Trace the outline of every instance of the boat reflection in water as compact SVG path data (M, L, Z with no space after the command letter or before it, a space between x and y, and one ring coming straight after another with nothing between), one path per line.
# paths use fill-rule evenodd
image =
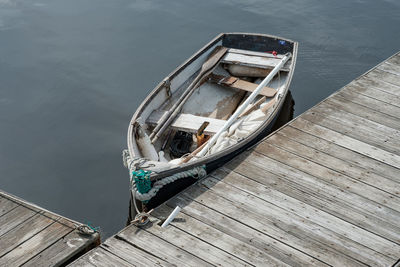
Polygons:
M177 194L189 186L193 184L199 180L192 178L186 178L173 183L167 185L162 188L155 197L150 200L146 205L146 209L147 211L152 209L163 203ZM265 133L265 135L260 137L255 143L259 142L265 137L285 124L293 119L295 102L293 98L290 89L287 94L282 107L278 115L272 125L269 131ZM133 206L133 199L131 198L129 209L129 213L128 224L132 221L137 213L136 212Z

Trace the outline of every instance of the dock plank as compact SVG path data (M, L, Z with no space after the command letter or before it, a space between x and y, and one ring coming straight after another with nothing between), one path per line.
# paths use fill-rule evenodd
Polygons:
M0 196L0 216L3 216L5 214L18 206L15 202L10 201L6 198Z
M400 96L385 92L385 91L374 88L376 87L368 86L360 86L357 84L352 84L345 87L344 91L349 91L361 94L378 100L395 106L400 107Z
M354 165L363 168L369 172L375 173L383 177L388 178L396 182L400 182L400 169L386 164L373 158L369 157L347 148L338 145L334 143L329 141L310 134L288 125L288 126L280 130L279 133L280 135L284 135L288 138L291 138L292 140L313 148Z
M89 266L100 267L109 267L114 266L125 267L129 267L136 266L124 260L110 252L106 250L102 247L99 247L94 250L91 251L78 259L68 266L77 266L85 267Z
M332 245L331 241L327 242L331 238L322 227L302 217L296 216L290 211L285 210L271 203L256 198L237 190L232 190L222 192L216 189L208 183L207 186L189 188L183 195L211 208L240 222L274 237L281 242L288 244L328 264L337 264L345 262L349 265L359 265L356 261L350 257L336 250ZM229 193L229 200L223 197Z
M151 266L155 265L162 266L177 266L170 263L160 258L156 257L152 254L146 252L138 248L133 246L127 242L114 237L108 239L102 244L102 248L103 248L124 260L128 262L137 266L143 266L141 265Z
M250 177L259 182L264 178L257 178L256 173L263 173L271 183L270 184L273 188L301 201L309 203L318 208L326 212L331 213L344 220L352 223L364 229L373 229L375 233L386 238L394 242L399 243L400 239L398 232L392 230L393 224L388 224L385 220L381 226L382 219L375 214L377 213L365 208L363 204L367 200L353 193L351 193L337 186L333 186L328 182L319 180L318 178L298 170L275 160L254 154L252 157L236 166L228 167L242 175L249 173L246 177ZM369 201L369 205L374 205L374 202Z
M47 248L67 234L73 230L64 227L60 224L54 223L25 242L21 244L11 251L0 258L0 266L19 266L23 264Z
M36 214L34 211L27 209L23 206L19 206L7 213L3 216L0 217L0 236L4 234L15 227Z
M355 228L352 224L322 210L317 210L311 206L301 201L295 199L269 188L262 194L256 193L254 189L250 195L248 189L246 192L234 186L222 182L218 182L210 178L211 179L205 179L203 183L209 188L218 194L224 192L230 192L234 193L234 197L229 198L237 201L241 198L242 204L245 203L247 209L264 215L268 212L270 216L274 216L282 222L287 221L294 225L298 225L299 229L313 229L317 238L328 246L327 240L329 240L329 246L333 247L344 255L350 255L352 251L361 254L361 248L355 245L361 240L365 242L368 240L375 245L377 239L380 239L382 246L385 250L387 256L395 257L400 252L398 245L372 234L367 231ZM291 218L289 219L281 215L286 212L291 213ZM345 249L341 246L332 245L336 242L339 244L345 244ZM277 210L273 205L278 206ZM333 231L337 235L332 235ZM364 235L361 238L360 234Z
M392 64L400 65L400 52L399 52L396 54L384 61L385 62Z
M336 171L357 180L374 187L379 190L381 190L400 198L400 183L386 178L372 172L369 172L358 166L337 158L325 153L322 153L315 149L294 141L279 133L277 133L269 139L272 141L273 145L279 148L311 161L315 163Z
M308 216L305 216L297 212L299 204L304 209L308 207L310 211L317 206L313 206L308 199L299 200L281 192L281 191L273 189L251 179L243 179L245 176L232 172L228 173L230 174L219 176L211 175L217 178L223 184L227 184L230 186L235 187L243 191L266 201L276 204L277 202L282 203L279 199L284 199L292 209L292 213L304 218L300 220L304 222L313 216L311 212L308 212ZM345 245L347 247L341 252L363 262L375 262L375 264L388 264L393 259L388 256L380 253L374 250L374 247L368 247L359 243L351 238L351 236L342 235L342 236L337 234L330 238L331 245L340 251L341 246ZM320 224L320 234L322 238L324 233L330 233L330 230L324 229L324 224ZM387 242L390 248L391 243ZM321 216L321 213L316 216Z
M399 118L400 118L400 108L383 102L374 98L364 95L349 91L339 91L339 92L335 94L335 96L339 96L346 99L350 101L364 106L369 108L394 117Z
M156 224L147 230L162 239L167 240L172 244L183 249L188 252L201 258L214 265L219 265L226 264L230 266L245 266L250 264L236 256L234 252L228 253L221 249L207 242L204 242L202 239L196 238L192 235L185 234L185 232L175 227L162 228Z
M374 146L358 140L322 126L317 124L315 124L310 121L303 119L303 117L299 117L293 121L290 125L303 131L311 134L316 135L326 140L359 153L395 167L400 169L400 156L396 154L389 152Z
M399 75L394 74L381 69L380 65L379 67L378 65L374 70L365 75L368 78L379 80L382 80L388 83L396 86L400 86Z
M321 108L316 107L316 108L309 112L307 112L302 115L302 119L308 120L314 124L319 125L357 140L363 140L363 142L379 148L386 151L397 154L400 148L398 144L399 143L397 139L398 131L388 130L387 135L385 135L377 129L374 129L372 123L359 117L347 115L338 111L334 113L332 113L327 110L323 113ZM384 126L380 124L380 128L384 128Z
M201 204L183 195L179 195L166 203L170 208L178 206L183 207L182 213L186 214L202 222L223 232L227 235L231 236L259 249L264 251L268 251L270 255L286 264L303 266L317 263L322 266L325 264L321 261L312 257L301 251L295 249L262 231L258 228L254 228L246 223L242 223L236 219L214 209Z
M22 243L29 239L45 228L55 222L47 217L37 214L32 217L0 237L0 257L11 251Z
M72 258L81 253L88 248L91 248L91 245L96 243L95 239L98 238L93 235L88 237L84 237L76 231L73 231L68 234L60 239L52 245L47 248L25 263L23 266L62 266Z
M177 219L177 223L172 222L171 225L176 228L191 234L197 238L233 255L250 264L257 265L267 264L270 266L281 266L285 265L282 261L278 260L271 256L266 254L260 249L250 246L246 243L229 235L225 235L225 233L214 227L210 227L205 223L199 220L197 220L183 213L181 213ZM153 216L165 218L171 213L173 209L165 205L163 205L157 209ZM180 220L186 223L179 223Z
M379 66L378 69L391 73L396 75L400 75L400 65L387 62L385 62Z
M384 80L368 78L364 76L352 82L352 84L364 87L371 87L385 92L393 95L400 96L400 87L386 82Z
M398 130L400 130L400 119L371 109L353 102L349 101L346 99L339 96L335 96L324 101L324 105L330 105L331 108L344 111L374 122L379 123L388 127Z
M179 246L174 245L167 241L143 229L138 228L133 225L130 225L118 234L118 238L123 239L128 242L146 251L151 254L156 255L165 261L188 266L212 266L209 262L200 258L195 254L191 254Z
M336 170L333 170L286 151L267 143L263 143L255 150L266 157L269 157L294 168L299 171L309 174L321 180L333 185L337 186L343 190L354 193L363 197L363 205L373 202L382 204L371 205L369 207L379 214L380 212L384 213L390 211L389 215L396 211L400 212L400 199L395 197L391 194L373 187L354 179L349 176L342 174ZM383 205L384 202L387 205Z
M59 266L73 260L78 257L88 249L96 245L99 241L99 235L96 233L91 236L81 236L75 228L75 222L71 220L46 210L24 200L0 190L0 199L2 206L2 211L9 210L0 217L0 266Z

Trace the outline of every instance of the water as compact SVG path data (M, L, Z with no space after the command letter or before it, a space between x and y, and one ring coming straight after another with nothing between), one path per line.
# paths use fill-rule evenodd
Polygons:
M121 162L120 152L126 145L126 130L131 116L148 92L171 71L202 46L220 32L256 32L272 34L299 41L299 53L291 90L296 103L295 115L300 114L381 61L398 51L400 46L400 1L375 1L319 1L315 0L293 1L230 0L220 1L187 1L67 0L0 0L0 188L68 217L102 226L104 238L114 233L124 226L128 210L128 175Z

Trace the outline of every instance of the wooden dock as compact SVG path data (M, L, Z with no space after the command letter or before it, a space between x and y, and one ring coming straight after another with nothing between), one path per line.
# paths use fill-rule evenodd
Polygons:
M0 190L0 266L62 266L69 263L87 251L100 243L100 239L99 234L87 235L82 235L75 228L75 222L50 212Z
M257 145L155 210L150 224L141 229L133 225L127 227L98 247L74 262L72 266L84 266L91 264L98 266L113 266L155 265L170 266L209 266L214 265L233 266L252 265L259 266L280 265L303 266L309 265L326 266L391 266L399 262L400 254L400 53L397 53L263 140ZM167 228L161 228L160 224L177 205L183 210Z

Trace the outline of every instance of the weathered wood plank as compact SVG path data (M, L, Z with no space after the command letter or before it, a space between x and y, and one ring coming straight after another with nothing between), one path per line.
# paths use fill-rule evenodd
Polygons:
M337 108L324 102L323 102L318 105L308 112L304 113L302 117L311 114L328 118L333 122L341 123L343 130L359 130L359 131L363 130L367 131L370 135L376 135L379 137L383 137L388 134L394 140L389 140L396 144L400 142L396 139L399 135L399 130L392 128L362 117L343 110ZM351 120L353 123L353 128L350 128L350 124Z
M348 244L345 249L340 246L335 248L344 254L350 253L352 240L358 242L362 241L365 244L374 244L369 247L375 249L377 245L376 242L378 239L387 256L394 257L400 252L400 247L396 244L360 228L354 227L354 225L322 210L320 210L294 198L288 196L270 188L264 187L258 189L264 193L254 195L253 191L246 190L245 193L237 187L221 182L217 182L212 178L208 178L201 182L215 193L226 192L236 193L234 196L230 196L230 200L237 200L241 199L241 203L248 202L249 206L259 203L247 209L262 213L264 209L282 221L289 220L281 215L285 211L291 213L291 223L296 224L305 229L309 230L313 229L319 236L320 240L327 244L327 240L331 243L335 243L335 237L341 241L337 244ZM280 208L277 210L274 206L268 207L269 203ZM239 186L246 187L245 182ZM333 238L330 232L336 233ZM355 248L354 253L360 249ZM263 203L263 207L259 206ZM315 231L316 227L319 231Z
M313 107L313 112L319 116L323 116L328 118L332 121L340 123L344 129L348 132L351 130L364 131L373 136L377 138L383 138L383 142L397 146L400 145L400 141L398 137L400 137L400 130L390 127L384 124L380 123L374 121L355 114L341 109L334 105L329 104L324 101L314 108ZM367 139L370 140L371 138Z
M385 61L392 64L400 65L400 52L397 53Z
M253 180L266 185L291 197L308 204L339 218L343 220L382 237L396 243L400 243L400 235L392 226L385 221L381 224L382 219L377 217L359 203L360 197L337 187L333 187L328 183L322 181L317 178L273 160L269 159L265 160L261 158L260 161L251 157L252 163L245 161L235 167L229 166L230 168L234 168L234 172ZM221 178L221 174L219 173L213 175ZM262 176L258 175L263 172Z
M398 96L400 96L400 87L386 82L382 80L373 79L363 76L358 79L352 82L351 84L359 85L360 86L364 87L369 86L367 87L372 87L379 90L384 91L387 93L392 94Z
M369 108L394 117L399 118L400 118L400 109L399 107L388 104L381 101L364 95L349 91L339 91L339 92L335 94L335 96L339 96L344 98L350 101L364 106Z
M210 226L181 212L176 218L177 223L171 221L171 225L195 237L199 240L206 242L228 253L233 255L250 264L257 266L265 264L269 266L286 266L285 263L265 253L261 250L255 247L253 247L242 241L224 233L216 228ZM173 208L162 205L151 215L157 216L155 217L166 219L168 215L172 212ZM180 223L181 220L185 223Z
M221 172L212 177L217 177L221 182L237 188L247 193L274 204L282 202L288 202L287 206L296 214L299 206L305 206L307 210L308 201L298 201L298 200L280 192L281 191L272 190L271 187L263 186L264 185L251 179L247 179L243 176L237 173L232 172L221 176ZM375 262L375 264L389 264L394 260L391 258L386 256L381 253L374 251L375 247L368 247L364 244L362 245L345 235L336 234L331 238L330 243L336 243L338 247L345 247L342 252L358 260L366 263L371 262L369 263ZM313 218L312 211L315 210L315 205L314 208L310 207L308 215L303 219L314 221ZM252 177L255 175L252 172ZM322 233L324 230L321 230ZM375 238L374 242L376 242Z
M35 235L39 232L53 223L54 221L46 217L39 215L41 214L37 214L20 224L0 237L0 257L9 252L19 245Z
M11 210L17 207L18 206L15 202L11 201L8 199L1 196L0 197L0 217L2 216Z
M100 246L100 247L97 248L89 252L75 261L69 265L68 266L84 267L88 266L103 267L110 267L114 266L123 267L129 267L136 266L122 259Z
M290 124L291 126L299 129L310 134L318 136L343 147L350 149L359 153L395 167L400 169L400 156L386 151L377 147L368 144L335 131L319 125L313 123L307 120L303 119L303 117L299 117Z
M105 241L102 245L103 248L124 260L136 266L155 266L153 265L162 266L177 266L174 264L169 263L164 260L144 251L139 248L133 246L127 242L123 240L115 238L116 237L111 237Z
M66 263L85 250L97 245L95 241L99 241L99 235L87 236L80 236L75 229L75 222L56 214L46 210L24 200L0 190L0 200L3 205L3 211L5 211L7 203L12 203L7 208L13 208L0 217L0 266L18 266L23 264L29 266L58 266Z
M398 198L400 197L400 183L390 180L374 173L369 172L357 166L319 151L294 141L281 134L279 132L270 137L269 141L275 146L311 161L341 173L352 178L374 187L379 190L382 190L389 193Z
M0 196L2 196L10 201L14 202L16 205L25 207L25 208L34 212L42 214L42 215L52 219L56 221L57 220L63 221L65 225L69 225L71 228L75 228L71 220L62 217L43 208L36 205L11 194L5 192L0 190Z
M156 224L155 224L150 228L146 230L176 246L181 248L198 257L214 265L221 265L225 264L231 266L244 266L249 265L249 262L242 260L233 253L229 253L200 239L188 234L181 230L173 226L165 228L162 228Z
M378 69L388 72L395 75L400 76L400 65L388 63L389 62L384 62L378 66Z
M338 145L334 143L310 134L288 125L288 126L280 130L278 134L284 135L288 138L300 143L306 145L337 158L348 162L353 165L356 165L363 168L369 172L372 172L384 177L388 178L396 182L400 182L400 169L394 167L381 162L372 158L356 152L352 150Z
M78 255L84 252L88 248L93 247L95 244L100 242L99 234L96 233L90 236L84 236L78 233L78 231L72 231L47 248L25 263L23 266L61 266L63 265Z
M213 209L207 207L182 195L180 195L168 201L167 204L170 208L178 206L183 207L181 212L198 220L222 232L262 251L283 262L292 266L301 266L318 264L322 266L324 263L312 257L301 251L295 249L277 239L268 235L257 228L253 228ZM176 223L178 226L184 223Z
M0 217L0 236L4 234L23 222L36 214L35 212L22 206L19 206L4 215Z
M251 67L255 67L267 69L272 69L277 65L278 65L281 60L280 58L277 58L266 56L247 55L239 53L228 52L223 58L221 61L222 63L237 64ZM290 67L291 61L290 61L286 63L282 69L282 71L289 71Z
M230 48L229 47L228 52L239 54L247 55L258 56L277 59L281 59L285 56L284 55L278 54L275 56L271 53L261 52L246 50L240 49Z
M176 119L172 122L171 127L175 129L189 132L196 133L199 128L201 127L204 122L209 122L209 125L205 128L204 133L207 134L215 134L218 130L222 128L226 121L224 120L206 117L197 116L190 114L179 114ZM149 117L145 122L151 125L155 125L158 124L160 119L161 119L165 112L159 111L153 111Z
M385 91L377 89L371 86L361 86L357 84L353 83L355 84L350 84L341 90L346 91L350 91L356 93L362 94L367 96L378 100L395 106L400 107L400 96L385 92Z
M348 100L339 96L335 96L327 99L322 103L327 104L331 106L336 109L345 111L374 122L384 125L393 129L400 130L400 119L387 114L376 111Z
M196 254L190 254L185 250L168 242L163 239L156 236L150 233L145 230L138 228L133 225L130 225L124 229L124 230L117 234L118 238L123 239L133 245L140 248L150 254L156 255L165 261L177 264L177 265L194 266L210 266L211 264L207 262L207 259L204 260L199 258Z
M400 210L400 198L394 197L393 195L353 179L336 171L313 162L269 144L265 142L261 144L254 150L267 157L274 159L287 165L316 177L340 188L348 192L352 192L362 197L363 195L364 205L368 205L370 203L369 208L373 210L379 216L381 212L390 217L393 213L394 218L398 218L397 216ZM375 205L371 202L374 201Z
M58 223L54 223L25 242L21 244L10 252L6 254L0 258L0 266L18 266L23 264L48 247L67 234L72 230Z
M295 215L265 201L257 201L254 197L250 197L251 200L246 199L250 196L243 196L243 194L235 191L233 196L231 191L225 192L216 191L212 189L206 189L199 186L193 186L181 194L194 200L238 221L266 234L273 237L282 242L300 250L328 264L339 265L337 264L358 265L361 263L336 250L326 238L330 240L332 235L325 236L325 240L320 234L322 227ZM229 199L224 198L222 195L229 195Z
M381 80L385 81L385 82L398 86L400 86L400 81L398 77L398 75L393 74L383 70L382 70L378 68L380 67L376 68L372 71L366 74L365 77L372 79Z
M368 205L363 205L363 198L355 194L303 172L279 162L253 153L249 158L239 164L233 163L227 167L234 169L234 171L258 182L265 184L281 192L333 215L357 226L398 244L400 243L400 234L395 229L399 227L393 223L389 223L378 216L367 208ZM371 205L371 202L366 204ZM268 179L268 181L263 180Z
M399 142L396 138L399 133L399 131L377 124L379 128L386 128L387 132L385 136L381 130L373 128L374 124L372 121L368 121L362 118L356 116L352 116L351 114L338 111L330 112L327 107L314 107L313 109L301 115L301 118L335 131L344 135L363 141L363 142L374 146L389 152L396 153L396 154L400 152Z

